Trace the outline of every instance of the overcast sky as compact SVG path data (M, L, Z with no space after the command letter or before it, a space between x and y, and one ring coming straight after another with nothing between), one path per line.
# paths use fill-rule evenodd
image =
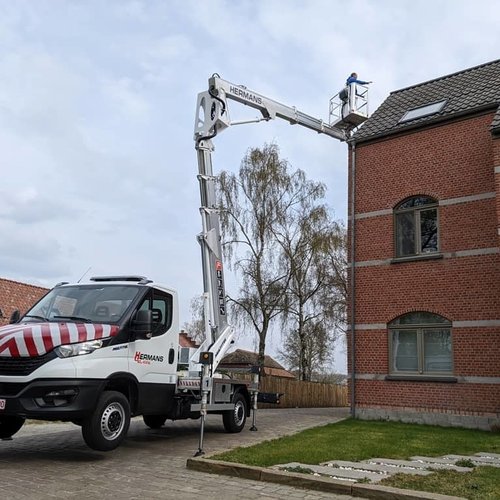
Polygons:
M161 0L72 0L0 0L0 277L51 287L57 281L76 281L91 267L87 275L140 273L179 290L182 317L187 320L190 299L202 291L199 251L196 235L201 229L196 157L192 138L197 94L207 89L207 80L215 71L228 80L328 121L328 99L341 89L349 72L357 71L361 79L371 80L370 107L374 111L391 91L497 59L500 45L500 3L496 0L384 0L253 0ZM231 127L215 139L214 170L236 170L247 148L275 141L294 168L303 168L310 178L327 183L329 201L338 219L346 219L347 181L347 145L283 121ZM232 120L257 116L257 112L235 103L229 103Z

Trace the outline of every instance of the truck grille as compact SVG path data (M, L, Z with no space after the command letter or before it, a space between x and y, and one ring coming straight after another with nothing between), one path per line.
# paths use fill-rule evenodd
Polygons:
M52 351L41 356L26 358L18 357L20 358L2 357L0 355L0 376L23 376L28 375L44 364L56 357L55 351Z

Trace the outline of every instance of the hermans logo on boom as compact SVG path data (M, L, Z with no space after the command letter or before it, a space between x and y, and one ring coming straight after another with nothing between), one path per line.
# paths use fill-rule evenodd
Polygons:
M263 102L262 98L249 92L245 89L240 87L230 86L229 91L231 93L236 96L255 103L261 105Z
M164 356L160 355L155 355L142 353L140 352L136 352L134 356L134 361L140 364L144 364L148 365L152 362L163 362L164 360Z

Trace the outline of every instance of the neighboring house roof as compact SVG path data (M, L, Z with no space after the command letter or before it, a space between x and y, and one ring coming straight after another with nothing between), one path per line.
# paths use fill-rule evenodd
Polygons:
M219 365L220 368L246 368L257 365L258 361L258 353L253 352L240 349L235 350L235 351L225 355ZM296 377L271 357L265 354L264 365L264 375L289 378L294 378Z
M181 347L197 348L199 345L196 341L192 339L190 335L184 331L179 332L179 343Z
M17 309L24 313L37 301L48 292L48 289L38 286L22 283L8 279L0 278L0 309L2 312L2 317L0 317L0 326L3 325L8 324L12 312Z
M389 96L353 136L356 142L360 142L377 138L437 122L457 117L463 114L497 109L500 103L500 59L488 63L399 90L392 92ZM444 105L436 112L400 122L408 111L444 101ZM500 127L500 107L492 123L492 131Z

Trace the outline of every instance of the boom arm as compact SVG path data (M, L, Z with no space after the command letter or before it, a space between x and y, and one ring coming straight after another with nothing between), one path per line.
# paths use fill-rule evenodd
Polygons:
M197 363L200 352L209 351L213 353L213 370L217 366L229 347L233 336L233 329L227 323L219 218L216 205L215 184L212 168L211 154L214 148L211 139L221 131L236 123L230 121L227 105L227 98L259 110L263 118L239 123L255 122L281 118L292 124L297 124L343 141L347 139L345 131L299 111L294 107L289 107L246 88L223 80L217 74L209 78L209 90L198 94L197 109L194 136L198 158L201 205L200 212L202 217L203 231L198 237L201 246L205 304L205 324L206 340L190 360Z
M197 107L198 113L195 128L195 140L214 137L218 132L231 125L226 104L227 98L259 110L262 115L262 119L257 121L281 118L292 124L298 124L317 132L326 134L342 141L347 139L345 131L327 124L321 120L310 116L298 110L294 107L287 106L266 97L243 86L239 86L222 79L217 74L209 78L209 91L198 94L198 103Z

